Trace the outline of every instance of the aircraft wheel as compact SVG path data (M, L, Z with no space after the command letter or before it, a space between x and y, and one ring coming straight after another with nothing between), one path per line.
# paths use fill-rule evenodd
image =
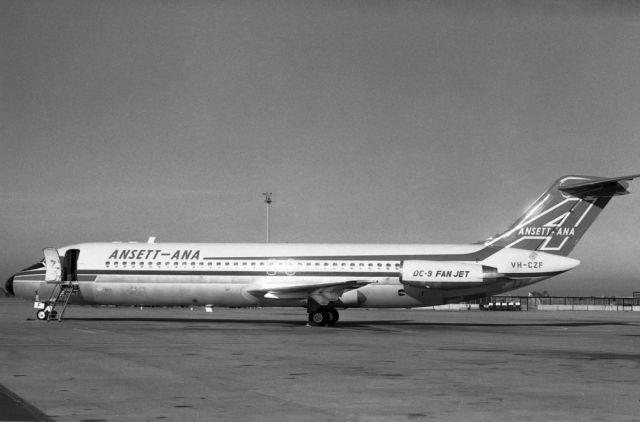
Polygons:
M326 313L328 318L327 325L330 326L334 326L337 322L339 318L339 313L335 308L331 308L326 311Z
M318 326L325 326L328 322L328 316L324 312L318 311L314 311L309 314L309 322Z
M36 315L37 319L40 320L46 320L48 316L48 312L47 312L43 310L39 310Z

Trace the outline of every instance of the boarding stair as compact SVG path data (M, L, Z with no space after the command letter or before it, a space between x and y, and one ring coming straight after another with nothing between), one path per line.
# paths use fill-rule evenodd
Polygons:
M50 292L48 300L41 302L36 299L35 307L38 309L36 316L38 320L55 320L62 321L63 316L71 297L79 291L79 287L77 279L77 259L80 252L76 249L68 250L62 262L55 248L45 248L43 252L45 257L44 261L46 270L45 281L46 285L50 286Z
M61 281L56 284L48 301L46 320L55 320L62 321L63 316L70 299L72 295L78 291L78 286L77 282Z

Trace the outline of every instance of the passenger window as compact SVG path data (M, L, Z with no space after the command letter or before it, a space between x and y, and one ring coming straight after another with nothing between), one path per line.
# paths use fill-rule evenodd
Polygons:
M110 262L108 261L106 262L105 263L105 267L109 268L110 264Z

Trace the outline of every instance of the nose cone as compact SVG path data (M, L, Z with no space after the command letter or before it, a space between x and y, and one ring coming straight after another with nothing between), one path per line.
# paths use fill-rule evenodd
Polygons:
M7 279L4 285L4 290L6 291L6 295L8 296L12 296L16 295L14 294L13 285L14 277L13 275Z

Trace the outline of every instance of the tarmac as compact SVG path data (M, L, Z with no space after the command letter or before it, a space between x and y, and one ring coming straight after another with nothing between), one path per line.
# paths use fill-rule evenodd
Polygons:
M430 421L640 421L640 314L636 312L506 312L349 309L342 311L337 327L307 327L305 309L216 309L210 314L202 309L158 308L68 307L64 322L35 320L31 302L0 297L0 421Z

